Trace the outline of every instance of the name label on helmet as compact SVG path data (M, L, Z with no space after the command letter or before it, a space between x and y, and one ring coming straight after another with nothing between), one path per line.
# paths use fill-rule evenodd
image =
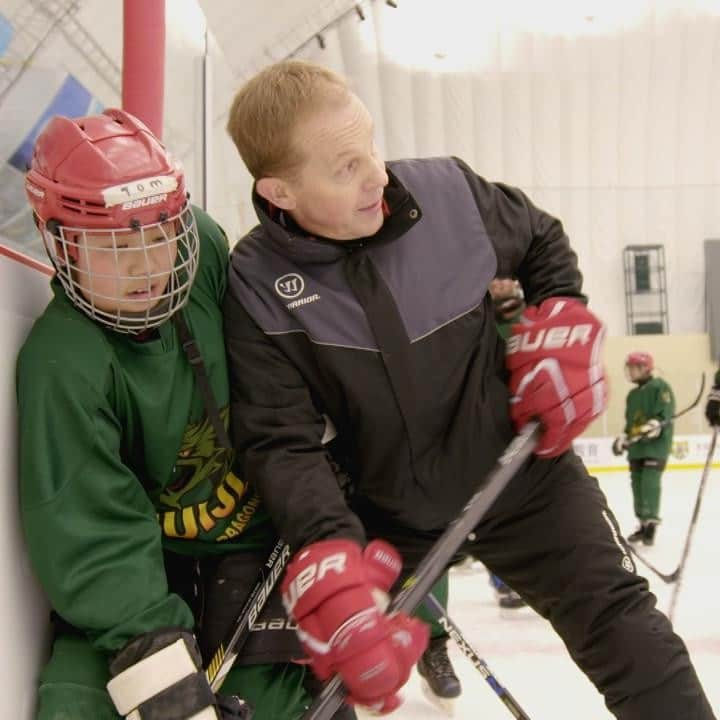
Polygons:
M45 199L45 192L41 189L35 186L28 182L26 182L26 188L28 192L32 194L41 199Z
M102 193L106 208L122 204L124 209L130 209L164 201L169 193L177 189L178 183L176 178L169 176L152 176L105 188ZM163 196L157 200L134 205L129 203L155 196Z

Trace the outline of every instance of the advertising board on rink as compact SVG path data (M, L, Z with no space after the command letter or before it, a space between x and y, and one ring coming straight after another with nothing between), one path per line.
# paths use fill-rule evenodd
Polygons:
M628 465L626 452L619 456L612 455L612 446L614 437L577 438L573 444L573 449L583 461L591 473L615 472L626 470ZM667 466L667 470L702 468L706 460L711 436L707 435L678 435L674 437L671 452ZM713 463L713 467L720 467L720 453Z

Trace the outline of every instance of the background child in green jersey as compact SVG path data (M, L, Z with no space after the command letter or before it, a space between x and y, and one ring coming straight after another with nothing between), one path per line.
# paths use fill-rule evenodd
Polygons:
M640 527L627 538L631 542L643 542L646 546L654 543L656 528L660 521L661 479L672 446L673 426L671 419L675 411L675 402L673 392L669 384L663 379L653 375L654 364L652 356L648 352L631 352L626 358L625 367L628 379L636 385L628 394L626 400L624 432L616 438L613 444L613 453L619 455L627 449L631 475L634 510Z

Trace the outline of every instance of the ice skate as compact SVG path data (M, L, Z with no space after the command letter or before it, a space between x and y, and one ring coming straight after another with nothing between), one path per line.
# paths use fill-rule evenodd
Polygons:
M512 589L508 588L508 592L501 594L498 600L498 603L501 608L508 609L515 609L525 607L526 603L520 595Z
M498 603L501 608L506 609L514 609L523 607L527 604L516 592L497 576L491 574L490 579L491 584L494 588L498 596Z
M428 648L422 656L417 665L417 669L422 679L422 689L427 698L444 712L450 716L454 715L454 701L462 692L460 681L455 673L447 653L447 637L431 638Z
M628 543L638 543L643 541L644 537L645 529L644 524L641 524L635 532L631 533L627 538Z
M655 535L657 526L660 522L656 520L650 520L644 523L642 541L645 546L650 546L654 545Z

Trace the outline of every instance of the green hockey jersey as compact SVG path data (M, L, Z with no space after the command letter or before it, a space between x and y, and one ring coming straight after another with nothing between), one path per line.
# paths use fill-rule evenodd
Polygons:
M630 390L627 396L625 414L625 433L631 438L638 433L641 426L653 418L662 422L670 419L675 411L675 402L672 389L664 379L657 377L652 378ZM645 439L631 445L628 449L628 459L651 458L666 460L669 455L672 444L673 426L670 422L663 429L659 437L652 439Z
M161 325L154 338L143 342L101 327L71 304L58 282L52 282L54 297L34 325L20 353L17 366L17 392L19 413L21 518L32 562L52 605L61 617L88 635L99 649L114 652L135 636L159 627L194 625L190 609L179 597L168 592L162 549L195 556L238 548L239 543L255 547L267 544L272 530L255 494L233 468L233 453L219 444L172 320ZM227 238L217 224L199 209L194 209L200 238L199 269L183 314L202 354L221 416L227 426L229 392L220 303L225 293L228 256Z

